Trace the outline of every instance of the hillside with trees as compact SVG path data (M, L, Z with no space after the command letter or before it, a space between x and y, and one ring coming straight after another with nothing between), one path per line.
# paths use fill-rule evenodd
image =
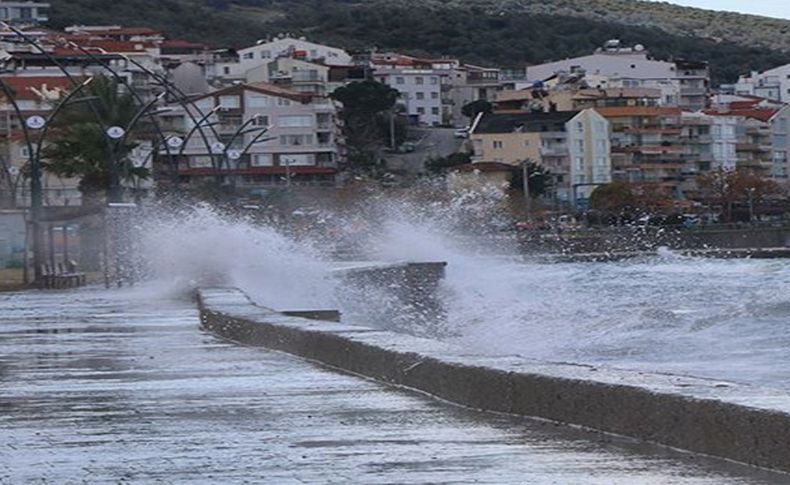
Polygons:
M641 43L658 59L678 58L711 61L715 82L732 82L741 74L790 62L790 22L753 16L712 12L660 3L625 0L450 0L393 1L309 0L129 0L120 3L109 0L52 0L52 27L61 27L72 24L116 24L148 26L160 29L172 36L206 42L218 47L248 45L259 39L286 32L352 49L392 49L418 55L449 55L483 65L515 67L589 53L608 39L619 38L628 44Z

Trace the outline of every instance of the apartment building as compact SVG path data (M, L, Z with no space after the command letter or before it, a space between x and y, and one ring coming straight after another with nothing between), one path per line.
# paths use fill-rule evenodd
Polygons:
M532 113L503 113L479 114L470 131L470 141L473 151L473 163L490 162L517 166L527 159L540 163L555 176L555 192L549 196L561 204L582 203L596 186L611 182L611 162L609 140L609 122L594 110Z
M643 88L654 88L662 91L661 105L679 107L691 110L698 110L707 107L710 84L708 63L683 61L668 62L651 59L643 46L639 45L628 47L622 45L619 40L611 40L591 55L526 67L526 79L537 81L548 79L560 73L600 76L608 79L606 87Z
M650 183L659 185L678 198L682 197L681 186L685 179L687 155L687 146L682 141L683 127L681 123L682 110L678 108L654 107L604 107L595 109L611 123L611 153L613 169L613 179L635 183Z
M752 71L749 75L741 76L738 81L732 88L735 95L755 96L785 103L790 103L790 64L786 64L763 72Z
M191 117L179 106L174 106L172 111L164 114L168 125L182 133L193 133L179 151L178 172L181 182L195 184L210 178L223 180L242 188L250 188L283 185L333 185L338 166L345 159L335 105L325 97L286 89L270 84L256 83L232 86L195 98L195 119L200 119L200 114L215 111L197 131ZM165 151L159 150L162 163L168 163ZM160 173L167 173L166 165Z
M17 207L30 206L30 181L24 174L31 155L22 126L23 121L32 116L46 116L52 108L53 104L72 88L71 82L63 76L3 76L1 81L14 92L14 99L21 113L21 118L17 115L13 104L0 92L0 177L5 178L4 183L0 184L0 190L7 192L13 189L14 193L4 193L0 199ZM81 204L81 195L78 189L79 180L60 178L46 172L42 176L43 198L45 206L72 206ZM37 137L41 130L29 129L31 137Z
M408 116L412 124L418 125L437 126L443 124L442 97L442 88L440 75L431 69L408 69L375 67L374 75L376 80L393 88L400 92L398 103Z
M494 102L497 92L501 89L500 78L500 69L464 64L452 68L448 74L442 78L443 124L461 126L468 121L462 113L463 107L472 102L483 100Z
M214 64L214 72L209 76L229 81L235 80L247 82L248 71L260 69L262 65L267 65L272 61L282 57L298 59L323 64L329 66L343 66L352 64L352 57L345 50L311 42L302 37L280 36L274 39L266 41L261 41L256 45L239 50L236 58L229 60L220 60Z
M50 4L45 2L25 1L10 1L2 0L0 3L0 21L16 24L22 24L33 25L46 23L49 19L49 14Z

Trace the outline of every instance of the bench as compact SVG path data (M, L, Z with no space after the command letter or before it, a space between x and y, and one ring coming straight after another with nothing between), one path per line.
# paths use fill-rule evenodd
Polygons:
M79 272L77 263L71 260L65 263L58 263L54 266L47 264L41 266L42 284L44 288L51 289L73 288L85 285L87 279L85 273Z

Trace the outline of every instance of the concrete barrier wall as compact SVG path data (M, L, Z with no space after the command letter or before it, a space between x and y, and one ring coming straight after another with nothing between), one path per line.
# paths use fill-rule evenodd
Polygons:
M790 394L779 390L760 389L703 379L597 368L593 366L535 361L515 356L481 356L442 342L368 328L287 316L253 304L240 290L224 288L200 289L198 296L203 327L219 336L245 344L280 350L383 381L420 390L455 403L479 409L549 419L729 459L752 465L790 472Z

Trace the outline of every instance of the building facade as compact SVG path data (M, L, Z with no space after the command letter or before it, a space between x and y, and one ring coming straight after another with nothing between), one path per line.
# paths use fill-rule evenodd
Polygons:
M176 107L165 116L174 119L169 123L173 127L180 127L180 133L194 132L185 144L178 162L178 175L183 183L199 183L209 178L248 188L284 185L334 185L337 168L345 159L335 105L325 97L290 90L269 84L258 83L224 88L194 99L195 109L201 111L190 116L183 112L183 107ZM204 140L192 119L200 117L200 113L211 113L205 127L199 128L208 140Z

